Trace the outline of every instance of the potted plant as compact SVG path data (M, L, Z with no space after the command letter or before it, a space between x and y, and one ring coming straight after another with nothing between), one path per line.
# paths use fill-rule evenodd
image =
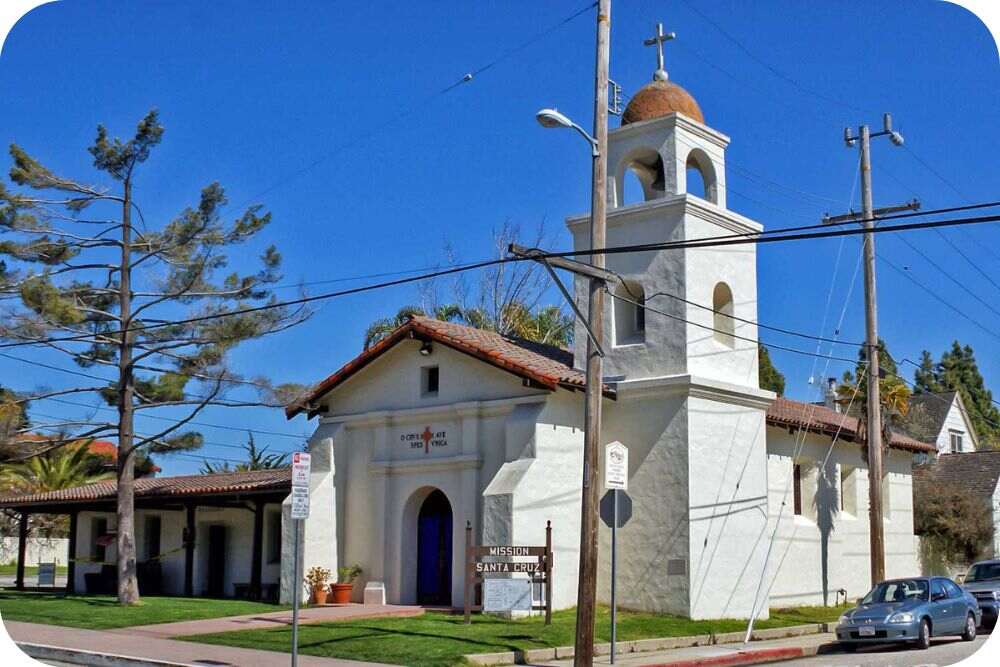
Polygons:
M338 568L337 582L330 586L330 594L327 601L338 604L345 604L350 603L354 582L357 577L362 573L362 568L356 564L351 566Z
M314 565L307 573L305 579L311 591L310 604L320 604L325 601L326 595L327 583L330 577L331 570Z

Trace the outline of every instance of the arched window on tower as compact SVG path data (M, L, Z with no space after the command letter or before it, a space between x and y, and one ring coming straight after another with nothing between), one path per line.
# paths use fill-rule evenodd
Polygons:
M729 347L734 347L735 341L734 301L732 292L729 286L723 282L718 282L715 287L713 293L713 327L715 340Z
M703 150L695 148L689 153L686 162L686 189L687 193L717 204L718 200L717 180L715 170L710 158Z
M643 149L634 153L625 161L622 177L622 191L619 197L618 205L623 206L665 197L665 188L664 167L662 159L657 151L650 149Z
M618 346L644 343L645 339L645 294L643 288L638 282L627 280L621 282L614 290L613 308L614 318L614 344Z

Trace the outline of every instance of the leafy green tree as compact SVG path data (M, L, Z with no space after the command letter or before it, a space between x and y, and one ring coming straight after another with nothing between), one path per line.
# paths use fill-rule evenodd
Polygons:
M785 385L785 377L773 364L767 347L761 343L759 346L759 384L760 388L772 391L781 397L784 393Z
M991 544L993 529L989 504L969 490L950 485L934 484L922 484L920 490L920 502L915 504L914 521L914 531L923 538L926 544L925 553L932 560L943 564L946 568L958 565L967 566L976 560L991 553Z
M909 411L910 388L897 375L897 366L884 341L880 338L878 343L880 372L879 387L879 398L881 413L883 450L887 450L893 431L902 430ZM859 439L864 439L867 433L868 415L868 406L867 347L861 347L858 353L858 362L853 373L849 371L844 372L842 383L837 389L838 401L846 411L859 419Z
M245 462L237 464L232 468L228 461L221 464L214 464L207 460L204 461L201 470L202 474L213 474L218 473L266 470L283 468L289 466L287 453L268 453L268 446L257 448L252 433L248 433L248 441L244 448L248 454Z
M134 516L135 462L139 452L167 453L201 446L202 436L184 426L208 406L280 406L300 387L274 388L264 379L244 380L227 368L227 354L240 343L286 329L306 319L308 312L277 307L271 287L280 279L280 255L273 245L262 250L257 268L245 273L228 269L227 249L252 241L272 219L258 204L236 213L234 219L224 222L225 193L217 182L202 188L198 201L161 226L147 220L137 194L138 171L162 140L164 130L154 109L140 121L131 139L112 138L104 126L99 126L89 152L104 184L97 185L56 174L17 145L12 145L10 179L23 191L13 192L0 185L0 293L19 303L0 319L0 337L61 352L83 368L112 374L112 378L63 389L21 393L21 402L77 393L98 395L118 412L115 421L84 418L46 426L67 434L52 442L53 448L83 438L114 437L117 441L117 515L118 599L123 605L138 602ZM190 409L188 413L156 433L136 434L135 416L166 407Z
M982 448L1000 448L1000 410L993 401L992 393L986 386L978 367L973 349L968 345L962 346L958 341L954 341L950 350L944 352L938 362L934 363L930 352L924 351L918 368L915 373L915 387L917 392L938 393L952 391L959 392L966 407Z

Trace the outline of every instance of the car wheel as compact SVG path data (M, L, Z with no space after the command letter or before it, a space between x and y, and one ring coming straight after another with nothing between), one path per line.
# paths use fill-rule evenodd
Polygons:
M931 630L930 625L927 619L922 619L920 625L918 638L916 642L916 647L922 650L930 649L930 644Z
M977 630L976 629L976 622L973 614L969 614L966 621L964 633L961 636L964 641L973 641L976 637Z

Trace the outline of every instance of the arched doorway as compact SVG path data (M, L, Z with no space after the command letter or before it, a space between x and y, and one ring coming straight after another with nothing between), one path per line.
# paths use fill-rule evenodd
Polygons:
M418 515L417 536L417 604L451 606L452 552L453 522L451 505L443 492L436 490L429 494L422 504Z

